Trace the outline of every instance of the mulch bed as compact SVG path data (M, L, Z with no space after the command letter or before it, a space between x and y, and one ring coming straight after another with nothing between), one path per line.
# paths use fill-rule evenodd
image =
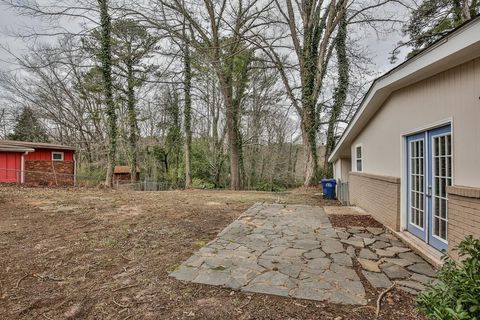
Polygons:
M383 228L383 225L368 215L328 215L333 227L346 227L353 226L368 227Z
M366 306L355 307L357 319L412 319L425 320L424 316L419 313L415 306L416 305L415 296L396 288L394 288L382 298L378 317L375 316L376 306L376 301L382 290L374 289L362 273L362 268L357 261L354 261L354 268L358 275L365 289L367 298L369 302ZM361 227L384 228L384 226L369 215L350 215L332 214L328 215L333 227ZM340 319L351 319L349 318L342 318ZM357 248L357 256L359 250Z

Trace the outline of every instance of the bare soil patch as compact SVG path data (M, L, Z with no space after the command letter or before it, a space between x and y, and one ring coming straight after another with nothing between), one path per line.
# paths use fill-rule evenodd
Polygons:
M336 205L338 206L324 206L324 210L326 214L331 215L368 215L368 213L357 207Z
M137 192L84 189L58 189L24 188L0 186L0 319L308 319L373 319L375 310L362 308L238 292L222 288L182 282L167 276L173 270L255 202L275 202L292 204L335 205L322 199L317 190L297 190L292 193L209 191ZM418 319L412 298L394 290L385 297L380 319Z
M383 228L383 225L378 222L369 215L350 215L334 214L328 216L331 222L333 227L346 227L353 226L364 227L368 227Z

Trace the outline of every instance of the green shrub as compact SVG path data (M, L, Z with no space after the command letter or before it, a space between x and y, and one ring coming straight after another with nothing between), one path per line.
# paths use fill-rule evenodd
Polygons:
M104 168L93 166L89 166L85 165L77 167L77 186L96 186L105 181L105 177L106 171Z
M417 304L420 310L431 320L480 320L480 239L475 239L470 235L458 245L459 255L463 258L463 262L456 262L446 256L445 263L438 275L439 282L434 286L420 295L417 300Z
M214 189L215 187L216 186L212 183L207 181L205 181L202 179L197 178L193 178L192 181L192 187L196 189Z
M285 191L286 189L282 184L276 181L272 182L261 180L262 181L257 181L253 187L254 190L258 191L277 192Z

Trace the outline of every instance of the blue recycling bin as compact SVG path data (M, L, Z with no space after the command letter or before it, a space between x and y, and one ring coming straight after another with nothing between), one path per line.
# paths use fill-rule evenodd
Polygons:
M336 197L336 180L334 179L323 179L321 180L323 191L323 197L326 199L335 199Z

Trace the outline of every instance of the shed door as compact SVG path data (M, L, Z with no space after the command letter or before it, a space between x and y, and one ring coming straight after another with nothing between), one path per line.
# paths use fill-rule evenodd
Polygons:
M446 188L452 184L452 151L451 126L445 126L407 137L407 171L408 175L407 186L408 193L407 198L407 227L408 231L439 250L446 250L448 246L447 240L448 220L448 197Z
M21 165L21 154L14 152L0 152L0 183L20 183Z

